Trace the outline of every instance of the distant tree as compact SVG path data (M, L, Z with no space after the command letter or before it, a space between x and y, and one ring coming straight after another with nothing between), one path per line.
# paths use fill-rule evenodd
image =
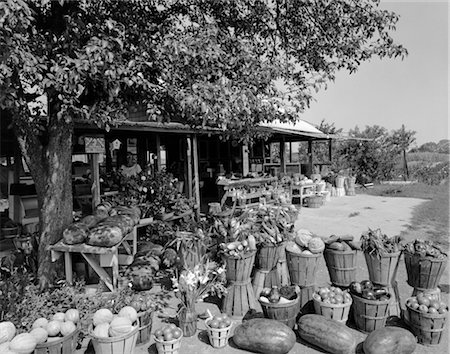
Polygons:
M406 130L405 125L404 127L403 123L401 128L393 131L391 135L390 140L395 147L396 145L401 152L403 156L403 164L405 173L403 175L405 180L409 178L409 173L406 155L406 152L409 148L416 140L414 136L417 132L410 130Z
M314 142L313 145L313 156L317 162L323 162L328 161L329 151L328 144L324 143ZM323 119L320 123L316 128L326 134L338 134L342 133L343 129L336 127L334 122L330 124ZM335 170L340 163L338 163L339 157L337 154L340 144L340 140L334 139L331 143L331 169Z
M437 152L441 153L448 154L450 153L450 140L446 139L442 139L444 140L440 140L437 144Z
M436 152L437 150L437 144L434 142L429 142L422 144L418 149L418 151L423 152Z

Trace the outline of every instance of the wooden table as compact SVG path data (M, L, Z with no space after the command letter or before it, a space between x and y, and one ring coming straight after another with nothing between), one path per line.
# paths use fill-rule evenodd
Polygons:
M125 236L119 244L111 247L107 247L91 246L84 243L73 245L67 245L61 240L48 248L51 252L52 261L55 262L64 254L65 266L65 271L66 281L71 285L73 281L72 258L72 253L79 253L88 263L111 291L115 291L118 285L119 271L119 265L129 265L134 261L134 256L137 252L137 229L148 225L153 221L152 217L148 219L142 219L139 224L135 226L131 232ZM107 272L105 268L112 268L112 278ZM123 249L126 253L119 253L119 249ZM98 259L94 256L99 255Z
M315 195L316 185L315 183L306 183L308 184L291 185L291 189L292 203L294 203L294 199L299 199L299 203L301 207L302 206L303 200L304 198Z

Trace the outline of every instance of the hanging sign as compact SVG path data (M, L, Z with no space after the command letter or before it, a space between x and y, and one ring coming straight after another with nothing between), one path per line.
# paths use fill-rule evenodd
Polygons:
M105 139L102 137L90 137L86 136L85 139L85 152L88 153L98 153L102 154L105 153Z

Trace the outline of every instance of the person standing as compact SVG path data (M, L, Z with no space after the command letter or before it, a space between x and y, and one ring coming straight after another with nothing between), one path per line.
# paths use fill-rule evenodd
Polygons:
M120 172L123 176L128 177L132 177L136 176L140 173L142 172L142 168L140 166L137 162L137 158L135 154L128 152L127 155L127 160L126 165L122 165L120 168Z

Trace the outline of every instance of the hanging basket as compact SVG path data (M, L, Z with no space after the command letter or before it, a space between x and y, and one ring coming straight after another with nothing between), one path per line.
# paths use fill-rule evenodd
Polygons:
M261 306L265 317L267 318L276 320L288 326L292 329L296 322L296 318L299 312L299 295L294 299L287 303L272 303L259 300Z
M289 274L292 284L298 285L302 287L308 287L314 285L315 281L316 273L318 268L320 257L323 255L320 253L309 255L295 253L288 250L286 250L287 268L288 266Z
M355 281L356 277L356 250L346 251L339 251L335 250L325 249L324 254L325 261L327 266L331 282L337 286L344 287L348 287L352 281Z
M412 254L406 251L404 253L404 259L408 277L407 283L414 288L433 289L439 285L440 279L447 265L448 258L439 259L432 257L422 257L416 254Z
M387 300L382 301L378 300L371 300L365 299L359 296L352 295L353 305L352 304L354 318L355 322L357 328L362 331L368 333L385 326L387 318L389 314L389 309L391 301L391 297Z
M364 254L369 274L369 278L372 283L383 286L389 286L395 279L395 275L401 255L400 251L393 253L388 253L379 255L371 254L364 252Z
M79 327L73 332L67 336L62 337L59 339L54 341L37 344L33 354L71 354L75 352L77 345L78 337L81 329Z

